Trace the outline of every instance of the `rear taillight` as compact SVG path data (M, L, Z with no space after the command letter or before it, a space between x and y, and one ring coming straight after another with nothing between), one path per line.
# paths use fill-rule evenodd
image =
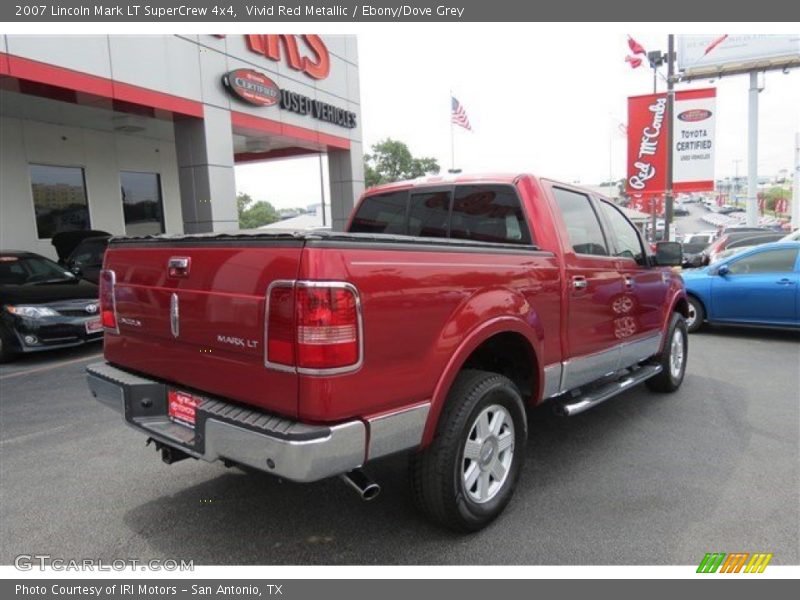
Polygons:
M311 282L280 283L270 289L267 322L267 365L279 368L284 367L304 373L321 373L340 372L357 368L361 364L362 337L359 297L355 287L345 283Z
M101 320L104 330L111 332L118 333L118 328L114 295L115 281L115 273L111 270L102 270L100 274L99 283L99 293Z

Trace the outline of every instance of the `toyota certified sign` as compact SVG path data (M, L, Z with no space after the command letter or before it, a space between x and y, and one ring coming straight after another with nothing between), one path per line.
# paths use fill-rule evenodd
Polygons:
M244 101L257 106L271 106L277 104L280 99L280 89L271 79L262 73L251 69L238 69L224 74L222 80L225 87L234 95Z

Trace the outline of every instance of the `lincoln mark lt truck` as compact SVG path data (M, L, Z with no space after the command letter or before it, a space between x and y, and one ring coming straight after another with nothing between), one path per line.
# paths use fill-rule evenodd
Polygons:
M346 232L306 231L257 231L112 239L100 279L101 316L105 331L104 362L87 367L89 388L98 401L120 412L126 422L153 442L167 464L189 457L261 470L300 483L340 475L368 500L380 489L361 469L368 462L402 451L410 454L410 478L415 502L428 517L455 530L474 531L494 520L510 500L526 456L527 410L546 402L567 417L582 412L641 382L660 392L674 392L681 385L687 361L687 301L681 277L669 267L680 264L680 245L664 241L653 251L617 206L587 190L526 175L432 178L368 189L353 212Z

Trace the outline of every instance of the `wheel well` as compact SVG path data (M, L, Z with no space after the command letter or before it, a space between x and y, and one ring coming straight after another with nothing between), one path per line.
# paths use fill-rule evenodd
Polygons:
M689 309L688 300L685 298L680 298L677 302L675 306L674 311L680 313L684 318L688 318L689 314Z
M689 292L687 292L687 298L691 297L693 299L699 303L703 309L706 312L706 308L704 303L702 299L698 296ZM686 301L686 308L688 312L688 301ZM684 316L688 316L685 313Z
M538 373L538 367L536 357L532 347L528 340L520 334L512 332L503 332L495 335L486 340L469 355L461 369L477 369L501 374L512 380L521 392L523 399L531 400L536 392L536 385Z

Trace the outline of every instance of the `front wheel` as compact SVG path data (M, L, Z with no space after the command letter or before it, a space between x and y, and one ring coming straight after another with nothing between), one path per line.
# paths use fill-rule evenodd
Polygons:
M421 511L433 520L451 529L470 532L480 530L496 518L510 501L524 461L527 433L527 423L522 398L515 384L506 377L495 373L466 369L457 378L449 394L438 424L436 436L430 446L410 458L410 476L415 503Z
M646 381L647 386L654 391L668 393L676 391L680 386L684 378L688 353L688 333L685 319L680 313L673 313L662 353L657 358L657 362L663 367L660 373Z
M692 296L688 296L688 315L686 319L686 325L689 333L693 333L699 330L703 325L705 318L705 311L701 302Z

